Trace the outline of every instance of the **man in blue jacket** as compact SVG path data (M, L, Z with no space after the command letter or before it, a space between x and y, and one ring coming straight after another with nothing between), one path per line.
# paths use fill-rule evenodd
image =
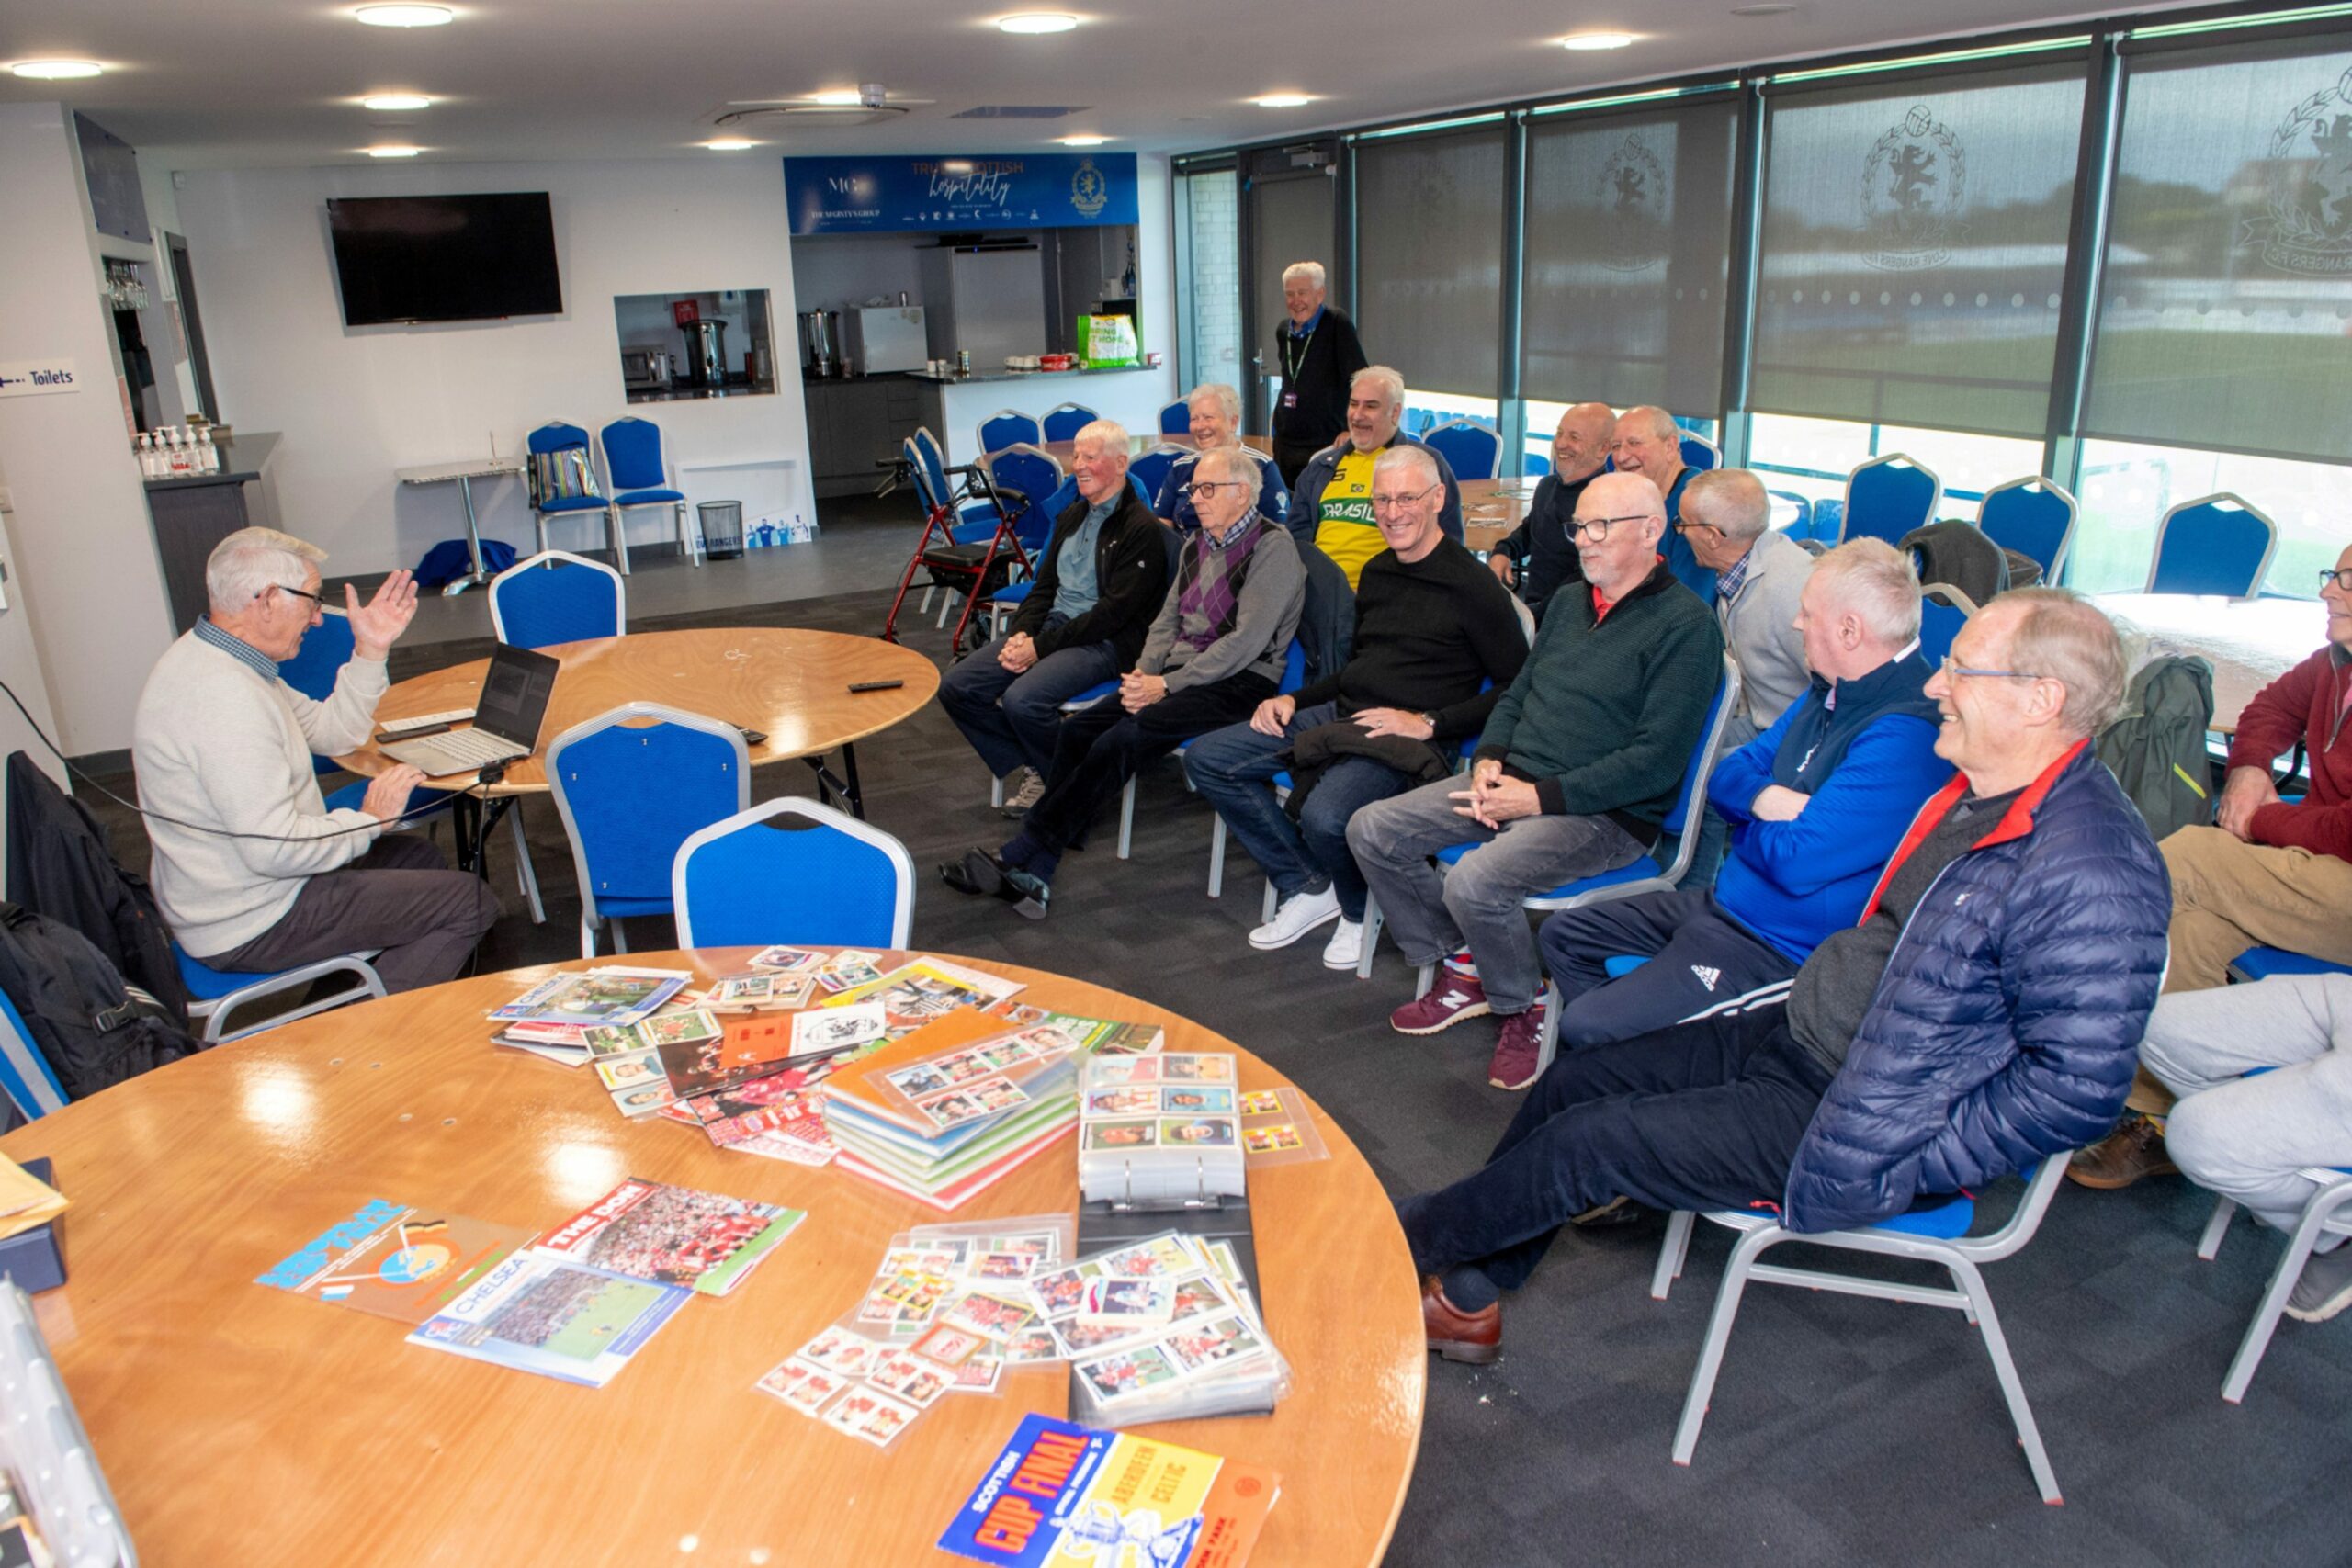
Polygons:
M1400 1201L1398 1213L1421 1279L1429 1347L1452 1359L1489 1361L1500 1351L1500 1294L1523 1283L1565 1220L1618 1197L1662 1210L1764 1209L1800 1234L1872 1224L1906 1210L1917 1197L1970 1189L2101 1136L2120 1111L2163 973L2171 899L2165 867L2138 813L2089 747L2124 694L2125 662L2111 624L2065 590L2032 589L2006 593L1968 622L1928 689L1941 716L1937 750L1961 773L1923 807L1881 875L1859 923L1824 940L1798 973L1783 1007L1711 1016L1559 1057L1528 1098L1483 1169L1448 1188Z
M1555 913L1540 932L1545 965L1563 999L1558 1032L1561 1044L1575 1049L1629 1038L1707 1011L1779 1005L1798 968L1829 932L1853 924L1918 806L1951 777L1951 767L1935 753L1939 714L1922 690L1932 673L1919 653L1920 589L1908 560L1882 540L1862 538L1835 548L1812 566L1795 619L1812 686L1759 737L1718 762L1709 798L1733 827L1733 849L1713 889L1684 887ZM1604 965L1618 956L1650 960L1612 981Z

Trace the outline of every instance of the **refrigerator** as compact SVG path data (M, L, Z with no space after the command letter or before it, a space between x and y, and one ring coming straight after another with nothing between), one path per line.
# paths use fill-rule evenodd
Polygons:
M1039 355L1048 350L1042 257L1036 246L1016 248L965 249L936 248L921 252L922 276L931 330L931 355L953 360L958 350L968 350L976 372L1001 371L1007 356Z
M845 350L860 374L923 369L929 357L925 309L920 306L894 306L887 307L852 307L843 311L846 340Z

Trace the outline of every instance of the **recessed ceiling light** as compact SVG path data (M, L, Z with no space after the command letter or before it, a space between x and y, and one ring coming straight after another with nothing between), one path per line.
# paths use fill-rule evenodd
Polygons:
M996 24L1000 30L1010 34L1035 35L1067 32L1078 27L1078 17L1067 14L1054 13L1020 13L1001 17Z
M749 150L757 145L754 141L743 139L717 139L704 144L709 150L722 152L737 152Z
M1059 144L1075 147L1092 147L1103 144L1110 139L1104 136L1087 134L1075 134L1057 139Z
M352 15L364 25L390 28L417 28L447 25L454 19L454 13L449 7L435 5L411 4L379 4L360 6Z
M411 94L386 94L368 96L361 100L362 107L369 110L385 112L416 111L430 107L435 101L428 96Z
M1570 36L1560 40L1561 47L1571 51L1611 51L1628 47L1636 40L1635 35L1615 32L1598 32Z
M809 101L820 106L832 107L858 107L863 105L864 99L860 88L850 88L823 90L811 95Z
M51 80L81 79L98 76L104 68L96 62L71 60L36 60L16 63L10 68L14 75L20 78Z
M1256 107L1271 109L1291 108L1304 107L1314 101L1309 96L1299 94L1276 94L1260 97L1254 100Z
M417 156L423 149L408 145L381 145L365 149L368 156L375 158L405 158Z

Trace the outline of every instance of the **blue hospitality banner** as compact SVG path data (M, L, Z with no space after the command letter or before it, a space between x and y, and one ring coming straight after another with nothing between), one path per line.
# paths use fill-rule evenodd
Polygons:
M783 160L793 235L912 231L935 231L989 228L1046 228L1135 224L1138 215L1136 158L1130 154L1039 153L995 156L787 157Z

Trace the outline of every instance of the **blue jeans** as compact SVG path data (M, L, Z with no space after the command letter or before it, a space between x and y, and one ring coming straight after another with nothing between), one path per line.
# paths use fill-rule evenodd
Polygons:
M1344 758L1325 772L1295 823L1267 785L1284 766L1280 759L1297 734L1337 719L1336 704L1325 704L1295 713L1280 738L1261 734L1243 722L1196 739L1185 757L1186 770L1199 794L1218 811L1237 842L1257 862L1283 899L1328 879L1338 897L1342 917L1353 922L1364 919L1366 886L1346 841L1347 822L1362 806L1400 794L1411 784L1407 775L1369 758Z
M1050 767L1060 726L1059 705L1076 694L1119 674L1116 649L1109 642L1058 649L1017 676L998 661L1005 639L1001 638L967 656L948 671L941 682L939 700L952 720L997 778L1024 764L1044 776Z

